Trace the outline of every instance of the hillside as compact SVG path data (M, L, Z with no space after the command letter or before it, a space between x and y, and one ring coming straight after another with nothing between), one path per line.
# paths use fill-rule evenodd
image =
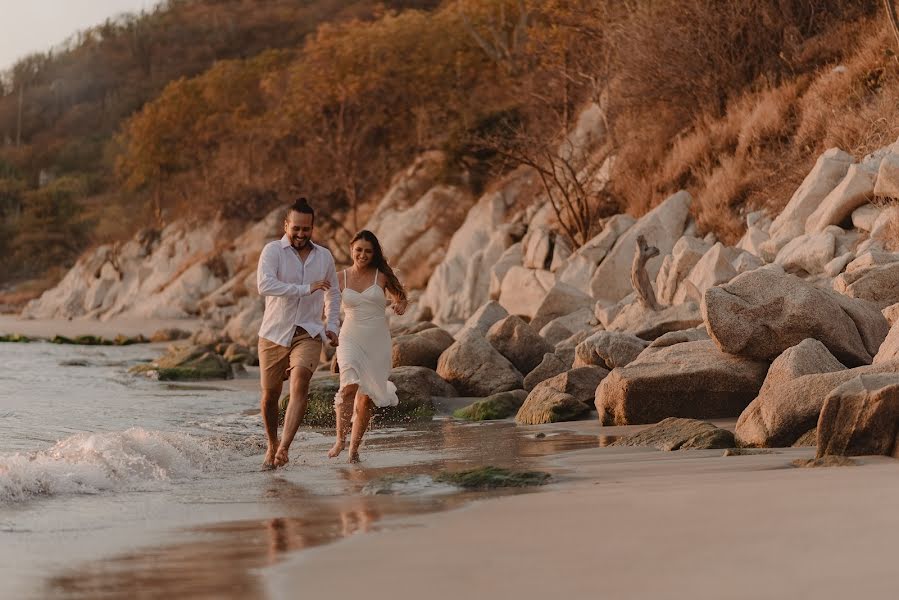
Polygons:
M542 191L560 208L556 226L577 246L598 231L601 217L623 211L639 217L681 187L695 196L692 210L700 228L732 244L743 232L743 214L760 207L776 215L822 151L835 144L858 156L893 141L899 133L896 44L878 7L838 0L637 2L454 0L441 3L334 3L172 2L157 11L86 34L69 52L53 57L31 57L18 64L0 99L0 188L4 253L13 257L0 276L6 281L40 275L52 266L69 265L86 246L124 238L143 225L159 229L179 217L253 220L297 191L307 193L337 219L323 229L324 236L341 236L362 223L397 171L423 151L440 148L448 158L438 180L478 193L522 162L549 176ZM608 170L608 184L596 190L549 157L584 102L600 104L608 136L593 158ZM25 89L21 145L16 145L18 90ZM40 188L41 171L57 178Z

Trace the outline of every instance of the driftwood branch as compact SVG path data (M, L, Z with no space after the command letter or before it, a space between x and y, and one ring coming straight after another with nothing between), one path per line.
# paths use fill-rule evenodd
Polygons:
M653 311L657 311L661 309L658 303L646 269L646 262L659 254L659 249L653 246L649 246L646 241L644 236L638 235L636 242L636 251L632 265L631 278L632 284L638 300L642 306Z

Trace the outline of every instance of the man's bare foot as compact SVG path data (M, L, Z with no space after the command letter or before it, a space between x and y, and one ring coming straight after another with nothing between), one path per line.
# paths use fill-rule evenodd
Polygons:
M360 457L358 451L354 450L351 450L348 461L351 464L355 464L360 462Z
M286 448L279 447L274 457L273 463L275 467L280 467L286 465L289 461L288 452Z
M328 453L328 458L334 458L338 456L342 451L345 445L345 440L337 440L334 445Z
M266 453L264 460L261 466L261 470L265 471L274 469L277 467L274 463L275 456L275 452L274 448L269 448Z

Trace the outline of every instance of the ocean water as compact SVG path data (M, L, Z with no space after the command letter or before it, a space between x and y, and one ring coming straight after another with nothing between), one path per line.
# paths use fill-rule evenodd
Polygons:
M160 346L98 347L0 343L0 598L71 598L162 597L263 597L253 572L290 553L391 524L405 515L452 508L472 496L430 478L436 471L488 464L526 468L536 456L599 444L596 438L553 433L538 437L509 423L462 424L447 418L407 427L377 428L368 433L359 466L325 456L333 440L331 431L302 428L291 449L291 465L273 472L260 472L264 446L255 373L240 381L170 384L127 374L127 367L158 355Z

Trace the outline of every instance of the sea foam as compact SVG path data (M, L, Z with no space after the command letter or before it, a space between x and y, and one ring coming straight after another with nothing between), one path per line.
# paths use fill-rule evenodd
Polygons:
M174 481L197 478L216 469L234 456L222 442L186 434L131 428L124 431L74 435L58 442L49 449L30 454L17 454L0 456L0 504L18 503L35 497L68 494L95 494L113 491L137 491L158 489Z

